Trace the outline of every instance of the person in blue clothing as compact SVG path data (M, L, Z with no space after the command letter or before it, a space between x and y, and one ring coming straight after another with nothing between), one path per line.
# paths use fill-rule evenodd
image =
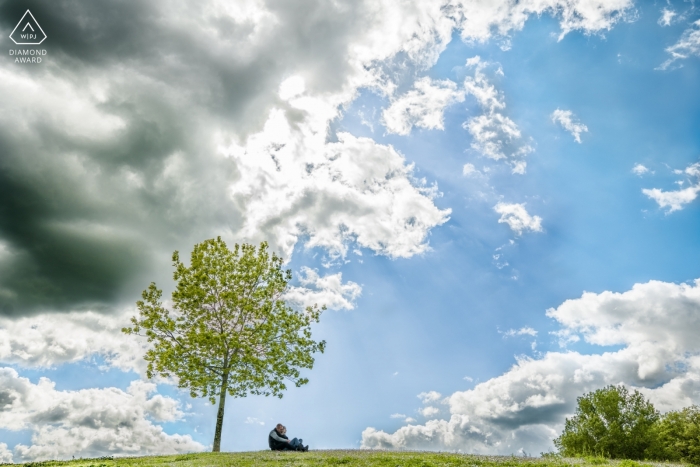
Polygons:
M277 424L275 428L269 433L268 442L270 449L275 451L278 450L282 451L286 450L301 451L308 451L309 447L303 445L303 440L295 438L290 441L286 435L286 427L281 424Z

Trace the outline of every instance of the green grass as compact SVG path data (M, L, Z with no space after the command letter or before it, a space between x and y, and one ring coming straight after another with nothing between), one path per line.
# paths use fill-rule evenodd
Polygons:
M612 467L639 467L673 465L654 462L641 462L622 461L604 460L592 457L577 459L561 458L557 456L546 456L542 458L532 458L508 456L479 456L448 453L399 451L336 450L335 451L285 452L262 451L258 452L226 453L202 453L165 456L83 459L67 461L50 461L19 464L28 467L137 467L160 466L193 467L222 467L227 466L254 467L332 467L336 466L359 467L570 467L598 466L604 463Z

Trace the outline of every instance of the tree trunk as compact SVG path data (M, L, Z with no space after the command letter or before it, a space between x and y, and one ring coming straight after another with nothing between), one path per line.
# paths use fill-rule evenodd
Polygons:
M227 372L223 374L221 389L219 399L219 405L218 407L215 434L212 452L220 452L221 438L222 429L224 414L226 395L228 383L228 374Z

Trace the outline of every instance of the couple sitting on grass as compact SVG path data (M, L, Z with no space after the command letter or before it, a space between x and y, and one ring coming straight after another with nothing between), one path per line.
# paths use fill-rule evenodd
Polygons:
M286 427L281 424L277 424L275 428L269 433L268 442L270 449L274 451L280 450L281 451L287 450L298 451L308 451L309 449L308 445L304 447L302 439L295 438L290 441L286 435Z

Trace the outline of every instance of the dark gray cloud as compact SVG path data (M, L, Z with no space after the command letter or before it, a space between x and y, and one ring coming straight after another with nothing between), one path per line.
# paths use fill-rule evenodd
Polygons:
M108 308L123 299L132 302L148 281L169 282L169 256L174 249L189 251L193 243L219 234L230 240L271 240L273 247L289 253L304 232L311 244L342 254L349 237L381 254L406 257L424 251L428 230L447 221L447 211L438 211L427 190L417 187L402 157L371 141L328 134L329 124L360 87L375 87L389 95L418 69L433 64L457 27L467 40L485 40L496 30L503 34L520 28L531 13L560 12L564 31L579 28L589 32L611 27L628 4L593 9L554 1L487 6L428 0L397 2L301 0L231 1L104 0L97 2L66 0L0 0L0 33L5 39L28 8L47 34L43 64L19 65L7 54L0 66L0 314L14 316L42 309L55 310ZM292 75L304 80L306 101L295 104L278 96L279 85ZM396 203L421 207L411 218L396 214ZM368 197L359 180L372 180L383 188ZM260 160L279 157L280 177ZM357 179L341 181L331 172L362 173ZM368 222L368 218L388 219L383 226ZM283 121L273 119L274 108L284 113ZM329 146L347 159L338 163ZM401 174L387 185L389 174ZM264 134L252 143L248 136ZM314 167L307 174L297 168ZM289 199L295 206L280 206Z
M490 423L503 428L513 430L527 425L544 424L551 424L560 422L564 415L571 413L573 407L571 403L559 402L537 407L525 406L520 410L507 413L500 417L486 418Z
M11 406L15 399L15 396L10 392L6 390L0 392L0 411L6 410L7 409Z
M243 65L223 59L225 46L196 39L196 30L175 26L158 10L166 5L155 2L99 2L52 1L48 2L3 2L0 6L0 28L9 31L29 7L50 38L44 43L49 54L41 68L20 68L8 61L0 65L6 72L42 88L46 96L63 91L58 80L75 93L35 107L3 97L3 107L16 111L14 118L6 118L0 130L0 254L0 302L0 314L22 314L33 309L66 309L107 306L125 294L136 292L134 282L151 271L175 248L188 248L191 243L235 228L241 220L234 207L225 205L227 181L235 180L235 167L231 162L211 157L217 151L203 133L203 125L235 126L260 94L275 87L266 82L272 60L263 56ZM70 99L83 97L103 115L85 114L62 120L63 106L71 105ZM84 123L84 131L74 132L75 119L112 118L121 123L115 131L93 131L90 121ZM251 28L214 18L210 22L218 26L222 37L249 33ZM100 103L81 90L83 83L103 86ZM253 124L263 122L264 112L255 112L250 119Z
M314 111L295 108L278 96L279 84L291 75L303 76L309 95L323 96L336 106L349 100L360 83L371 81L369 68L397 55L402 47L424 34L420 47L435 47L434 25L429 20L423 25L413 21L406 41L381 39L381 34L367 35L368 27L381 31L395 23L371 3L269 0L262 6L254 2L177 2L37 0L28 2L0 1L0 29L5 38L28 7L48 36L42 47L49 51L42 64L31 66L16 64L8 57L0 63L0 282L0 315L13 316L44 310L108 309L120 301L133 301L149 281L170 282L169 257L173 250L189 251L193 243L218 235L235 240L246 240L240 234L252 195L232 195L230 187L242 176L234 157L224 157L220 148L244 142L249 135L261 131L273 108L282 109L296 132ZM279 223L261 222L251 235L272 240L272 245L290 250L290 234L284 232L285 219L299 212L279 212ZM354 204L334 208L324 201L300 210L347 210L349 218L343 221L351 228ZM424 224L426 231L444 216L431 212ZM313 198L314 192L301 185L295 188ZM410 196L424 197L406 184ZM308 217L327 224L328 216ZM312 133L324 127L314 122ZM421 243L425 234L412 237ZM409 246L405 251L422 251Z

